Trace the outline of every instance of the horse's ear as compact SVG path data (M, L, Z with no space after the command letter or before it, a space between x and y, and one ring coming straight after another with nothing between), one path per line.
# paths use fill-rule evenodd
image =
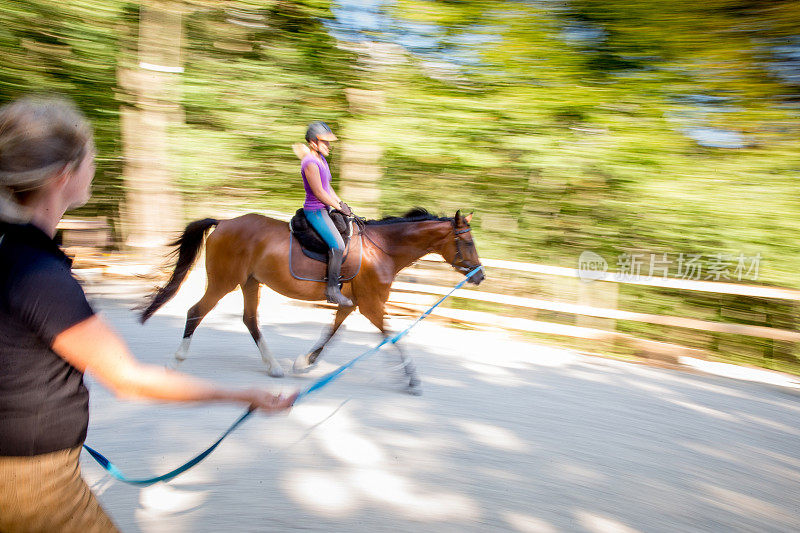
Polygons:
M467 224L469 224L472 218L473 214L473 212L471 212L465 216L464 219L465 220Z
M457 225L460 222L461 218L462 218L460 208L456 213L454 219Z

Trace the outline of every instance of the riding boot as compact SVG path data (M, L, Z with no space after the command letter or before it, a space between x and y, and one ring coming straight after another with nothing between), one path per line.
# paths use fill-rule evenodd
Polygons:
M330 249L328 254L327 277L327 284L325 294L328 302L337 304L346 307L353 307L352 301L344 296L340 290L340 275L343 256L343 250L334 249Z

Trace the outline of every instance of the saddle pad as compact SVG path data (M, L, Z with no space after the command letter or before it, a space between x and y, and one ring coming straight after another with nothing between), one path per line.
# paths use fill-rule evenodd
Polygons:
M293 234L289 233L289 269L292 276L298 280L325 282L327 275L327 263L311 259L304 254L300 244ZM360 271L362 251L361 235L354 235L347 244L341 270L340 281L344 282L353 279Z

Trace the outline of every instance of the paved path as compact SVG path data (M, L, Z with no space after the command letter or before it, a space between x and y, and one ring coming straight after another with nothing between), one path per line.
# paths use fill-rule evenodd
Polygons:
M503 334L454 329L425 320L403 341L422 372L425 390L421 398L399 393L400 371L391 350L357 366L343 378L295 407L289 416L252 418L204 462L170 483L141 489L113 481L84 453L83 473L123 532L255 532L259 531L468 532L479 531L568 532L800 531L800 396L789 389L719 377L693 374L583 356L570 352L512 340ZM186 407L119 401L90 379L92 398L88 443L108 456L130 476L162 474L208 446L242 411L228 406ZM230 294L199 328L183 371L237 386L261 385L288 392L374 346L379 338L363 317L353 315L313 375L276 380L266 377L258 353L241 320L241 297ZM134 302L131 286L96 285L93 301L128 341L138 358L155 363L166 362L179 343L185 311L201 291L196 278L145 326L140 326L129 309ZM261 320L267 341L287 370L295 356L311 346L332 315L331 311L292 305L265 288ZM409 321L399 320L393 324L398 330Z

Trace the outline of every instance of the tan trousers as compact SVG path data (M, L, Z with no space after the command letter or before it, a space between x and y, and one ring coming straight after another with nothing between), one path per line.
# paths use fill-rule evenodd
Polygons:
M81 476L78 459L81 447L29 457L0 457L0 532L5 533L96 533L119 532L99 503Z

